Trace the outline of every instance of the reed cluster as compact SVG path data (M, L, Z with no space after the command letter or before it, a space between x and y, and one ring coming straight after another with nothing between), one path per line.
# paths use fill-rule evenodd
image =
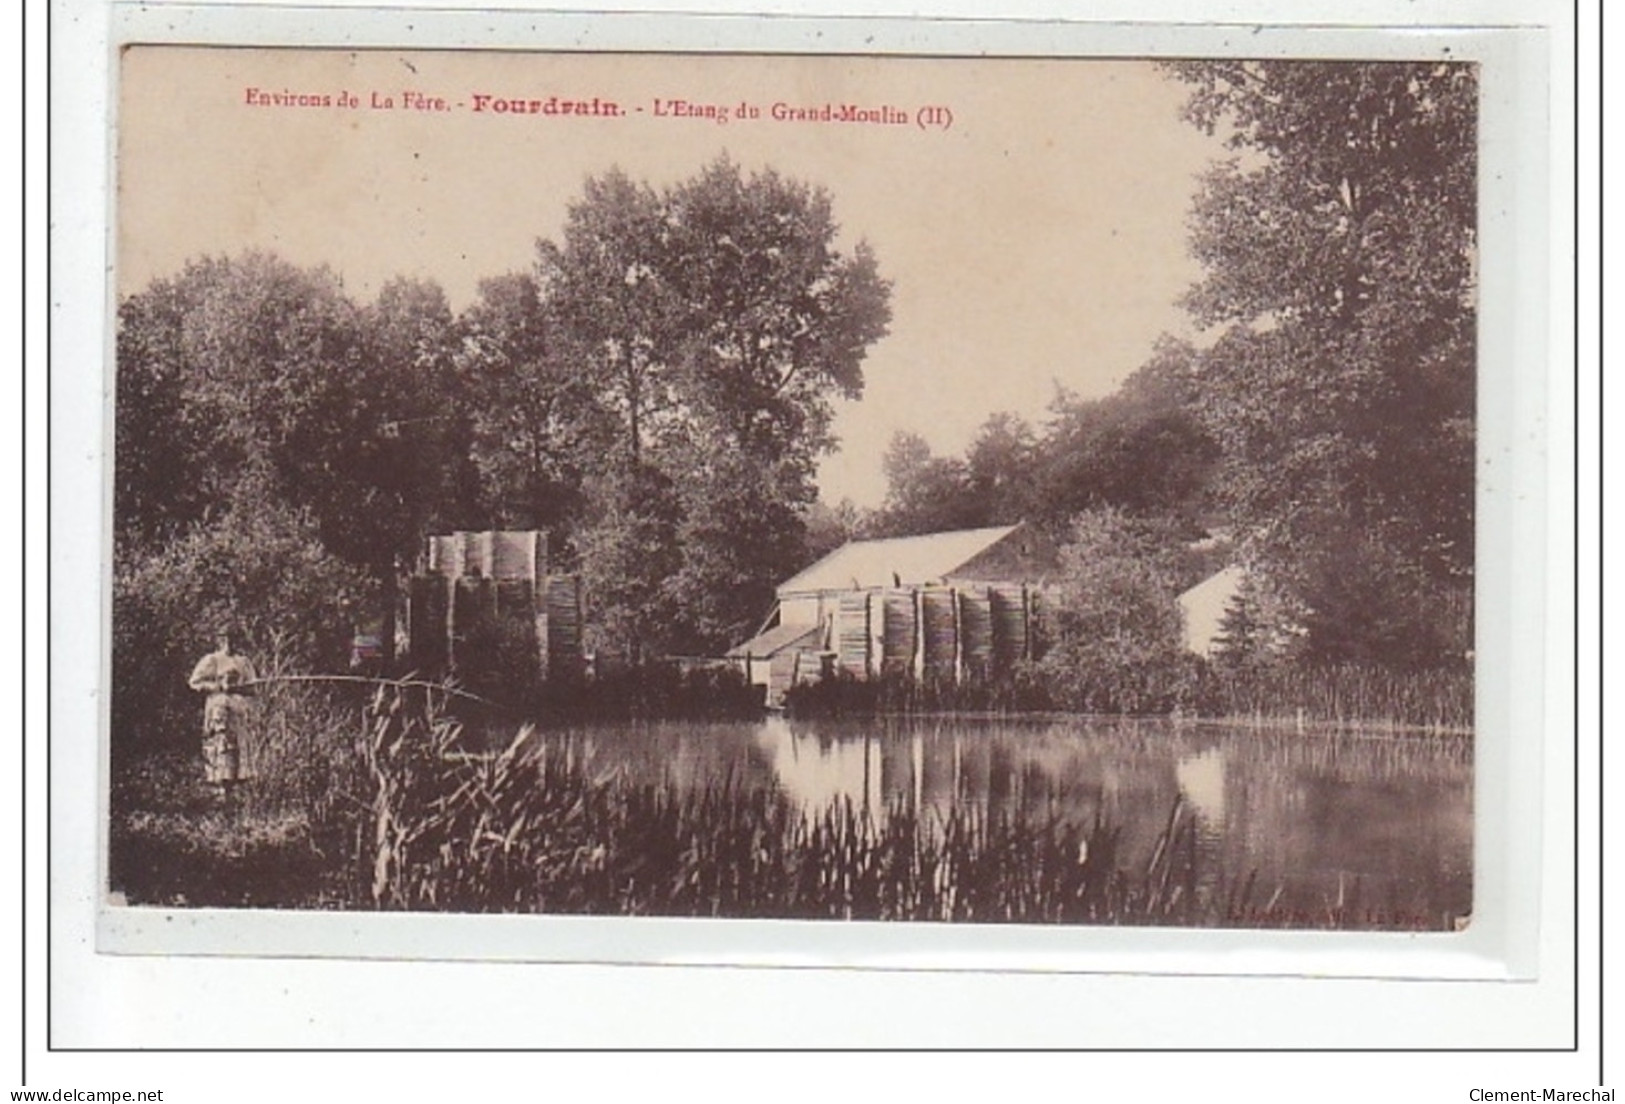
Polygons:
M1156 840L1128 840L1108 821L970 805L941 810L899 797L883 808L869 808L845 798L808 813L776 791L725 776L700 787L597 772L568 748L537 740L522 726L494 751L485 728L467 727L446 709L447 694L421 685L384 684L364 706L292 684L260 701L258 778L231 804L222 806L203 793L191 758L167 752L115 773L109 887L132 903L190 905L581 914L1198 926L1370 928L1403 916L1407 927L1447 927L1451 918L1423 918L1353 882L1306 913L1300 900L1283 906L1280 888L1217 873L1200 845L1197 817L1176 800Z
M1467 731L1474 723L1474 680L1471 668L1400 671L1368 666L1312 666L1284 663L1232 669L1214 666L1204 669L1194 705L1201 715L1241 719L1260 718L1299 719L1345 725L1412 727L1440 731Z
M356 754L359 702L328 687L296 682L267 682L252 702L242 738L242 755L252 777L227 796L204 785L195 727L187 737L177 733L145 748L115 747L110 779L108 889L132 903L221 907L345 908L357 900L353 861L359 850L360 798L365 789Z
M847 798L807 815L782 795L724 778L702 788L632 781L617 773L596 777L558 748L542 747L522 728L500 752L472 751L460 724L429 700L414 702L399 690L378 695L363 752L372 797L359 862L370 874L364 907L499 912L991 922L1269 926L1289 923L1270 900L1255 899L1252 879L1236 885L1201 881L1194 820L1176 803L1146 865L1125 864L1119 829L1099 819L1083 826L1058 816L1037 819L971 807L938 814L899 799L883 810L862 809Z
M1473 728L1473 674L1467 669L1400 671L1368 666L1318 666L1285 662L1230 668L1191 658L1162 672L1156 695L1135 697L1136 708L1109 708L1103 712L1130 715L1182 715L1249 722L1276 721L1463 732ZM952 712L1011 714L1051 712L1095 713L1099 702L1122 703L1123 695L1098 689L1089 671L1076 671L1059 680L1035 664L1023 664L1004 676L963 680L920 680L904 673L860 680L842 674L793 688L786 697L786 710L803 717L854 717Z

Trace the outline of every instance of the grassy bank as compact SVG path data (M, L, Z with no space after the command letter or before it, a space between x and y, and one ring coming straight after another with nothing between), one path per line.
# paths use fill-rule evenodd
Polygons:
M1471 670L1396 671L1358 666L1309 667L1283 663L1242 669L1224 669L1191 657L1189 662L1166 673L1160 692L1129 713L1136 715L1172 715L1251 723L1276 722L1448 732L1470 732L1474 718L1473 679ZM787 697L787 710L803 717L854 717L944 712L1004 714L1097 713L1090 695L1071 692L1089 682L1081 677L1058 684L1048 681L1041 666L1025 663L1006 676L962 682L918 680L906 675L860 680L843 675L792 688Z
M353 686L340 688L304 683L269 683L252 702L244 755L256 777L228 799L203 784L197 734L174 734L154 747L130 747L115 740L111 766L109 817L109 889L133 903L229 907L349 908L356 899L355 868L363 786L355 751L362 697Z
M1339 725L1422 729L1447 732L1469 732L1474 726L1474 681L1471 669L1448 669L1405 672L1359 666L1315 667L1279 665L1239 671L1208 668L1203 674L1195 704L1198 715L1240 720L1265 719L1291 719Z
M395 689L380 692L368 706L365 724L297 699L305 721L327 726L294 734L286 719L260 718L289 742L240 803L228 808L209 802L192 782L196 765L183 756L157 756L120 775L114 801L111 887L136 904L943 921L1276 927L1365 927L1358 885L1314 915L1278 909L1279 887L1204 878L1193 816L1176 802L1146 860L1130 864L1123 856L1147 852L1113 825L958 811L938 816L898 803L876 817L844 800L806 815L780 794L723 779L702 788L633 782L618 774L598 777L558 752L539 750L523 728L497 753L476 753L433 693Z

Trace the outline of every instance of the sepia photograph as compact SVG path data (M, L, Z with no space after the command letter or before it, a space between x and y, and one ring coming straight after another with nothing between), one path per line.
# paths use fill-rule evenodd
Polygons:
M112 216L105 896L109 908L348 911L1415 933L1463 933L1475 915L1475 539L1478 461L1480 66L1470 60L947 57L130 46L116 57Z

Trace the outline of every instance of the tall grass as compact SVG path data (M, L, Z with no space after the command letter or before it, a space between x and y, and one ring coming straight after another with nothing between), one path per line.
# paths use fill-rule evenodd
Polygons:
M1203 877L1195 817L1176 801L1144 867L1126 866L1118 828L1097 819L1083 826L1056 815L1037 821L1008 812L959 809L939 814L898 799L879 817L843 798L816 813L802 814L783 795L723 779L699 789L629 780L617 773L594 777L558 749L537 745L524 728L498 753L470 751L460 724L427 700L413 703L396 691L378 695L364 751L372 799L361 862L371 874L365 904L388 909L983 922L1279 926L1369 926L1341 898L1314 915L1279 910L1280 889L1265 897L1253 876L1237 882Z
M259 777L237 802L223 807L204 794L195 757L167 754L115 775L110 886L133 903L585 914L1267 927L1374 927L1410 916L1404 927L1449 926L1451 917L1429 918L1392 900L1368 910L1372 889L1353 882L1310 912L1282 907L1282 888L1215 874L1198 839L1198 819L1176 800L1145 860L1145 840L1124 840L1117 825L999 809L918 807L902 796L877 814L844 798L809 814L775 791L725 777L702 787L636 780L616 771L599 773L522 726L495 752L484 729L466 730L438 690L382 684L363 708L306 685L290 684L259 700Z
M1350 726L1403 727L1456 732L1470 730L1474 721L1473 676L1470 670L1399 671L1361 666L1313 666L1284 662L1231 670L1193 657L1161 673L1157 695L1135 699L1139 715L1175 714L1247 721L1305 721ZM791 689L785 703L791 714L807 717L845 717L942 712L1032 713L1037 712L1094 712L1101 701L1121 703L1121 695L1095 693L1087 670L1056 681L1053 669L1025 663L1007 675L963 682L918 680L906 674L863 680L841 675Z
M1471 730L1474 720L1474 681L1471 669L1446 669L1403 671L1357 666L1308 666L1284 663L1234 670L1214 666L1204 669L1194 704L1201 715L1243 719L1298 719L1347 725L1361 724L1424 728L1441 731Z
M358 701L316 684L269 682L249 706L241 750L252 777L228 797L202 783L200 702L192 736L178 736L143 754L125 753L113 757L109 811L109 889L132 903L225 906L343 907L357 899L354 877L361 795L365 792L355 748L360 731Z

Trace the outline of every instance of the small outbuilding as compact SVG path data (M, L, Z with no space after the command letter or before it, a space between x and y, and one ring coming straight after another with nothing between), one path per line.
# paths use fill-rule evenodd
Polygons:
M1230 565L1218 571L1180 594L1177 599L1184 619L1184 644L1187 651L1198 655L1211 657L1219 643L1226 613L1240 592L1247 577L1246 569L1239 565Z
M797 649L816 649L820 644L818 627L814 625L779 624L760 633L750 640L731 649L727 654L730 659L750 661L752 665L750 673L752 683L765 683L767 666L775 656Z
M954 681L991 675L1033 654L1033 626L1039 593L1056 569L1058 555L1054 542L1038 529L1022 524L847 543L777 586L775 607L756 636L731 650L729 656L748 665L752 682L766 687L771 706L808 671L837 670L857 679L893 674Z

